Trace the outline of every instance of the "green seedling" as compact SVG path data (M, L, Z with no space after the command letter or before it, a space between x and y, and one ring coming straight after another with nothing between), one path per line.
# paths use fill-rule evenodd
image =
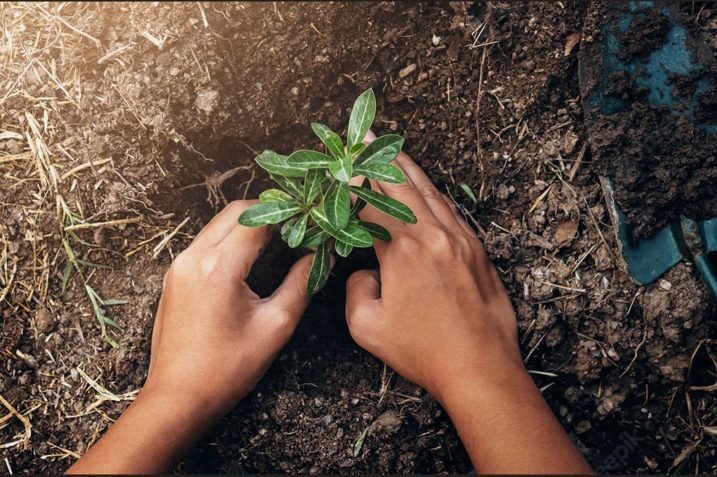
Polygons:
M118 343L108 333L108 326L120 330L120 326L106 314L105 308L113 306L123 305L128 302L122 300L102 298L89 282L93 272L97 269L106 269L111 268L104 265L94 263L79 257L75 250L76 245L80 245L91 248L97 247L83 240L73 231L66 228L76 225L83 224L84 220L82 216L72 211L62 197L58 195L57 200L58 216L59 214L61 240L67 257L67 262L62 276L61 289L61 295L64 295L72 275L76 273L80 278L96 318L100 325L102 338L114 348L120 347ZM89 275L85 274L85 269L94 270Z
M239 224L250 227L282 223L281 237L292 249L301 246L316 249L309 276L307 292L313 295L324 286L329 276L331 250L342 257L348 257L354 248L371 248L374 238L388 242L392 237L385 228L377 224L360 220L358 214L367 204L403 222L416 223L416 216L407 206L381 193L371 190L370 179L380 182L399 184L406 181L402 170L391 163L400 153L404 140L401 136L393 134L381 136L366 146L362 141L374 121L376 106L374 93L369 88L355 100L350 116L345 144L340 136L323 124L312 123L312 128L325 147L326 151L298 150L287 156L268 150L254 158L258 165L267 171L280 189L267 189L259 195L260 203L245 210L239 217ZM365 178L361 187L349 185L350 179L357 176ZM353 205L350 196L351 192L357 197Z

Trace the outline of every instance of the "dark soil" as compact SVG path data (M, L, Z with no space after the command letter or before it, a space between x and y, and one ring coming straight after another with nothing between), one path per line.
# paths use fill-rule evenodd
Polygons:
M703 124L715 125L715 95L717 91L717 64L703 37L686 17L675 11L674 16L690 30L689 53L703 67L688 76L671 78L674 110L678 112L689 107L694 108L694 119L684 114L673 114L668 107L649 104L647 88L636 83L637 79L649 78L650 74L644 66L653 52L660 49L667 41L672 24L667 15L655 9L637 10L628 28L620 33L616 18L628 9L627 4L597 4L589 14L586 30L594 32L593 42L585 45L583 56L583 96L590 97L595 88L602 88L606 96L619 99L627 106L615 113L588 107L588 121L592 154L603 174L614 179L616 200L632 227L635 238L650 236L660 228L683 214L695 219L707 219L717 216L717 197L714 193L717 182L717 133L705 131ZM619 50L614 55L625 64L638 64L634 72L620 71L612 73L604 86L592 75L600 77L601 47L609 30L619 41ZM698 83L708 81L712 88L701 94L696 90ZM606 31L601 27L607 19L611 23ZM696 105L691 104L694 95Z
M616 472L715 472L715 396L704 388L717 380L712 337L715 305L690 264L681 263L650 288L638 288L622 270L589 146L578 82L578 50L587 6L580 2L471 3L66 4L43 7L99 41L99 45L37 9L11 4L0 8L0 19L13 33L14 52L1 72L0 131L19 132L21 138L0 139L0 294L9 289L0 306L0 394L28 418L33 427L31 441L0 450L0 465L24 473L60 473L102 435L129 402L99 402L78 368L117 396L139 389L146 375L152 323L164 273L173 258L229 199L256 196L268 179L251 163L256 152L269 148L283 152L319 145L308 124L316 120L342 131L355 95L373 86L378 102L377 133L397 132L406 136L406 148L439 187L463 206L499 269L516 309L525 361L564 427L597 469ZM376 265L368 251L338 265L326 289L314 299L296 334L256 389L178 465L178 472L466 473L472 466L446 414L423 390L403 380L352 342L343 317L344 283L350 271ZM124 330L112 333L120 348L105 344L78 276L72 278L64 296L60 289L66 260L57 231L57 194L92 223L140 216L141 222L77 231L89 245L78 245L79 254L111 268L97 270L88 279L103 297L122 298L130 303L107 310ZM33 114L60 177L89 160L113 159L70 175L54 189L42 181L24 133L30 129L26 113ZM297 255L276 240L254 269L249 282L262 296L271 292ZM698 27L714 37L713 5L684 11ZM13 441L24 427L0 408L0 445ZM22 44L51 72L56 70L65 91L23 55ZM155 257L154 247L186 218L190 219ZM475 191L477 204L461 190L461 183Z

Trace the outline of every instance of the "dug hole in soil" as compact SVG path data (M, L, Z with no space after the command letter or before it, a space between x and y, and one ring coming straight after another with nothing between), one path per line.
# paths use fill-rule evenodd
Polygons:
M341 132L347 122L350 105L360 92L372 86L379 102L375 132L404 134L407 149L440 189L462 205L500 272L515 307L526 364L562 424L596 469L617 472L715 471L715 378L713 301L691 265L682 262L650 287L633 284L621 265L587 139L578 84L577 54L588 6L581 2L474 2L440 3L240 3L1 5L0 20L7 34L0 42L0 218L0 394L24 419L0 407L0 465L14 472L57 473L64 470L108 429L146 378L152 324L164 274L173 258L228 200L256 197L268 179L253 163L254 155L267 147L281 152L319 146L308 125L318 120ZM469 471L472 466L445 412L423 390L402 379L352 342L343 318L344 280L354 270L376 265L369 252L338 264L328 286L314 298L295 335L256 389L178 464L179 472L424 473ZM88 261L110 267L86 270L86 278L102 297L128 301L106 311L123 329L109 331L118 348L106 344L80 278L74 275L61 293L66 262L57 214L58 195L89 224L110 224L77 230L77 252ZM275 240L253 271L249 283L263 296L272 291L298 254ZM683 14L710 38L714 53L717 12L713 3L683 5ZM476 193L477 203L463 191L463 184Z

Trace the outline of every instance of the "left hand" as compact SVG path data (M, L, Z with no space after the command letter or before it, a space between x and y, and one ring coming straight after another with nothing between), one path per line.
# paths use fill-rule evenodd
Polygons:
M269 227L248 228L238 224L237 220L241 212L258 201L237 201L230 204L201 231L192 244L175 259L167 273L153 331L149 375L142 393L192 397L213 418L228 412L253 388L293 333L309 301L306 290L312 255L307 255L296 262L279 288L270 297L263 299L253 292L245 281L254 262L270 239Z

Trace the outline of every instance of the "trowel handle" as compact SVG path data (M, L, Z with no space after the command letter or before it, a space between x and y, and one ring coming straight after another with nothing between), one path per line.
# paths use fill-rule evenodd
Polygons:
M699 231L703 253L698 254L694 258L695 263L705 282L717 299L717 218L712 219L699 222Z

